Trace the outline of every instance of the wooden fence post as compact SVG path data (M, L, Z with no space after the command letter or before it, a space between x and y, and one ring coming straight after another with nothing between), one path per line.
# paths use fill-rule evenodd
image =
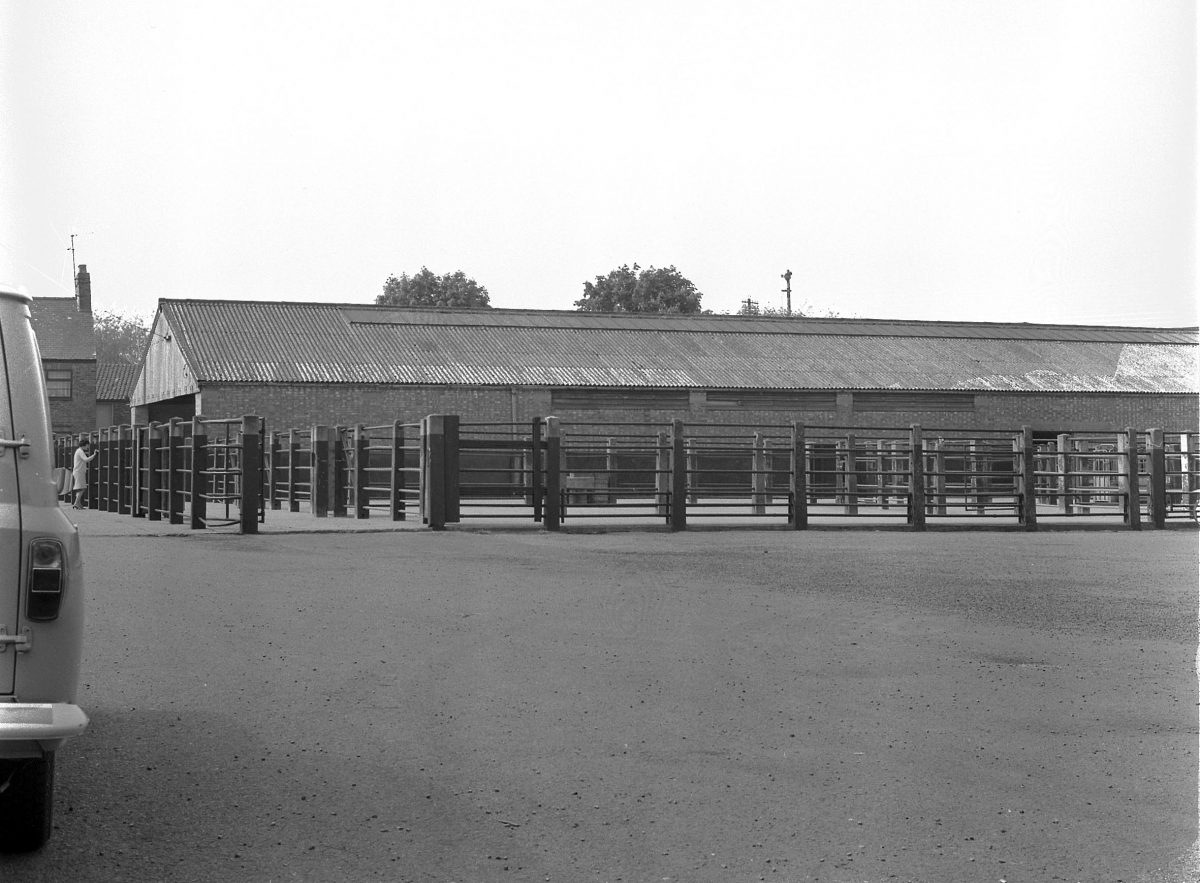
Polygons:
M1056 438L1057 456L1057 481L1060 492L1060 499L1063 516L1074 514L1074 502L1072 481L1070 476L1072 467L1071 446L1071 437L1066 434L1059 434Z
M851 432L847 436L846 440L845 477L844 483L845 491L845 515L858 516L858 488L857 455L856 449L857 443L855 435Z
M336 517L347 517L347 460L345 448L345 435L344 428L340 426L334 426L332 430L331 475L331 516Z
M406 473L404 469L404 455L405 429L400 420L394 420L392 427L390 454L389 487L390 515L392 521L400 521L405 520L405 508L404 491L406 487Z
M669 511L670 473L671 469L670 460L670 449L666 432L660 431L657 435L657 447L656 452L655 475L656 514L662 517L667 517Z
M927 514L935 514L939 516L948 516L948 483L945 448L945 439L939 438L931 444L932 451L929 459L933 465L932 481L935 499L927 501L926 510ZM965 467L966 461L964 456L963 461ZM959 479L965 479L964 475Z
M562 455L560 423L558 417L550 416L544 419L546 449L544 461L545 465L545 489L544 526L547 531L559 531L562 521L562 498L561 469Z
M543 496L542 473L543 455L542 451L543 439L543 423L542 418L534 417L531 423L529 458L529 480L527 494L527 501L533 506L533 520L540 523L543 519Z
M358 424L354 427L353 434L354 464L353 475L353 499L354 519L369 519L369 494L367 490L368 475L367 471L368 441L364 424Z
M1020 444L1019 457L1019 490L1021 494L1019 514L1019 521L1025 526L1026 530L1033 531L1037 529L1037 496L1035 455L1033 429L1024 425L1016 441Z
M202 417L198 415L192 418L192 435L191 439L192 453L190 467L190 529L206 529L207 476L206 469L208 460L207 439L207 431Z
M240 495L240 531L244 534L256 534L257 530L262 483L260 471L261 465L261 419L255 416L243 416L241 426Z
M310 478L310 511L316 518L327 518L329 513L330 468L330 428L326 425L313 425L311 429Z
M1117 449L1118 489L1124 498L1124 521L1133 530L1141 530L1141 504L1140 481L1138 470L1138 436L1132 427L1127 427L1123 432L1117 434Z
M1167 508L1166 487L1165 455L1162 429L1155 428L1148 431L1148 447L1150 479L1150 512L1152 524L1156 528L1164 528Z
M680 531L686 529L686 517L688 474L683 420L675 419L672 424L671 472L670 525L671 531Z
M694 504L698 502L698 496L701 482L700 475L699 454L693 439L687 439L685 443L686 483L686 499L689 504Z
M751 463L752 464L751 489L752 511L754 515L766 515L766 490L767 482L764 434L760 431L754 433Z
M425 477L423 481L422 510L423 520L431 530L445 530L444 441L444 427L441 415L429 415L422 419L422 470Z
M804 424L793 422L790 471L791 520L789 525L794 529L806 529L808 525L808 506L805 443L805 429Z
M916 531L923 531L926 527L925 478L923 440L920 424L912 424L910 428L910 481L909 522Z

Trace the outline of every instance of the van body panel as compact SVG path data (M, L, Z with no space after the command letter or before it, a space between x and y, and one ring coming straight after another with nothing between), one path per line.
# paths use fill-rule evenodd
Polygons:
M28 294L0 286L0 627L9 639L22 635L21 644L0 639L0 704L0 735L0 757L37 756L54 749L62 739L81 731L87 719L74 705L81 659L84 601L79 531L59 506L54 476L50 420L40 357L30 318ZM30 544L43 537L60 543L63 551L62 598L57 617L48 622L30 622L23 607L26 598ZM33 727L30 716L41 705L52 708L49 721ZM31 731L43 734L31 739Z

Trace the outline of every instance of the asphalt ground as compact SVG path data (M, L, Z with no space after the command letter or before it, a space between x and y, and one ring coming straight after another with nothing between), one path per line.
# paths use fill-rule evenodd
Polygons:
M39 855L0 858L0 879L30 881L549 881L1121 881L1179 883L1197 879L1197 535L1195 531L847 531L543 532L535 530L418 530L343 520L335 529L296 517L258 535L150 529L137 518L81 512L90 622L79 701L93 718L90 730L59 753L55 836Z

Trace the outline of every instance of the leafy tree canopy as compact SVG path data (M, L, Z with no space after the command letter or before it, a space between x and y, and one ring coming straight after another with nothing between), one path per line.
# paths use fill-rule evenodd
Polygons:
M376 304L408 307L438 307L462 309L491 307L489 295L486 289L460 271L439 276L422 266L421 270L412 276L405 273L398 277L391 275L386 281L382 292L376 299Z
M646 313L700 313L702 295L691 281L686 278L673 266L662 268L641 268L636 263L631 266L623 265L604 276L597 276L594 282L584 282L584 296L574 303L579 311Z
M149 332L146 320L140 316L125 316L107 311L99 311L93 317L98 363L111 364L118 363L141 364Z

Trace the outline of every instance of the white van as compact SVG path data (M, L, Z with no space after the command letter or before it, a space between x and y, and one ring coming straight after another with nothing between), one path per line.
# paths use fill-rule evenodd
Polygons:
M23 852L40 848L50 835L55 753L65 740L83 732L88 722L85 713L74 703L80 665L83 621L83 585L78 530L60 509L54 479L49 412L41 362L30 318L30 296L18 287L0 284L0 852Z

